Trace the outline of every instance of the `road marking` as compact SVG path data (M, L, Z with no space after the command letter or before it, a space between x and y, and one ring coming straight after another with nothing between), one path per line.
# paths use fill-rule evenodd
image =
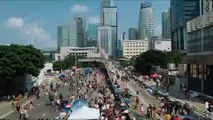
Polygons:
M142 101L144 105L148 106L149 104L143 100L143 98L139 96L140 100ZM127 83L127 87L135 94L138 94L130 87Z
M2 118L6 117L15 111L16 110L13 110L9 112L1 116L0 115L0 119L4 119ZM30 103L31 100L32 102L35 98L35 97L31 99L30 100L23 104L21 105L24 106Z
M45 117L46 115L47 114L43 114L42 117Z

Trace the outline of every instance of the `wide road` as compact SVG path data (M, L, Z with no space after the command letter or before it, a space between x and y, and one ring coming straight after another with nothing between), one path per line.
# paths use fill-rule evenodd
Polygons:
M34 99L33 102L35 109L36 110L30 110L29 108L29 104L25 105L25 106L27 109L29 117L27 117L31 120L36 119L43 118L47 119L45 118L51 119L55 118L58 114L59 116L59 111L51 111L49 106L47 105L46 104L44 92L41 92L41 98L37 100L38 99ZM61 93L62 93L64 97L67 97L68 94L72 94L75 92L73 91L69 92L69 89L68 84L67 86L61 87L59 91L58 92L58 96L60 92ZM19 114L16 112L14 112L5 117L5 119L16 120L18 119ZM54 80L53 82L55 82Z

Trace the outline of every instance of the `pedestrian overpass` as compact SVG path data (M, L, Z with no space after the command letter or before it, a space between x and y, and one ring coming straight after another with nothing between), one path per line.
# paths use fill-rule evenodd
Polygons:
M88 59L79 59L78 62L98 62L102 63L103 59L99 58L90 58Z

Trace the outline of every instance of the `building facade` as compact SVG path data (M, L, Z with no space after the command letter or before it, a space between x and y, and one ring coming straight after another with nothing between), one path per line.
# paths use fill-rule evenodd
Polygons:
M97 40L98 32L98 24L89 24L88 27L88 39L91 40Z
M104 24L104 14L103 16L104 12L104 7L109 6L113 6L113 0L102 0L101 3L100 8L101 6L100 11L100 25L103 26Z
M133 28L129 28L129 35L128 33L129 37L129 40L137 40L138 38L138 33L137 29Z
M123 43L123 57L130 59L131 58L134 56L140 55L142 53L147 51L148 49L148 40L124 40Z
M150 44L150 49L155 50L166 51L168 51L166 52L171 51L171 39L156 39L150 42L151 46Z
M76 24L76 28L77 32L76 30L77 36L76 34L77 38L77 47L85 47L85 41L84 36L85 30L83 17L77 16L75 19Z
M188 43L187 64L187 85L188 89L200 92L201 93L213 96L213 91L212 86L213 82L212 78L213 78L213 32L213 13L212 9L207 12L205 12L207 8L206 9L204 5L203 8L204 8L202 12L204 14L192 20L187 22ZM211 9L213 7L211 7L207 9Z
M111 46L110 50L108 51L113 51L111 57L112 58L117 58L117 48L118 44L117 41L118 43L117 37L118 39L117 33L118 35L117 28L118 30L117 26L118 28L117 23L118 23L117 20L117 7L115 6L105 6L103 9L103 26L107 26L110 27L111 33L111 37L110 44L107 46Z
M154 9L152 7L151 3L149 2L145 3L142 3L139 11L139 19L138 28L139 38L142 39L146 38L146 37L148 38L152 36L154 36Z
M104 27L99 27L98 30L98 45L103 51L104 49L104 53L109 54L107 55L111 56L113 55L112 50L112 43L113 45L112 40L112 30L111 30L112 28L108 26L102 26Z
M98 34L98 25L96 24L89 24L88 27L87 43L87 47L97 46Z
M95 47L61 47L60 50L60 52L55 54L55 61L64 60L65 57L69 55L74 56L84 56L88 58L100 58L100 55L99 48Z
M171 12L172 34L172 50L176 50L183 51L187 50L187 37L186 22L190 20L199 16L199 1L201 0L171 0Z
M171 39L171 10L169 7L169 10L165 12L162 12L162 38L165 39Z
M59 47L64 47L69 46L69 26L67 25L62 25L64 26L59 26L57 29L57 46L58 50L61 48Z

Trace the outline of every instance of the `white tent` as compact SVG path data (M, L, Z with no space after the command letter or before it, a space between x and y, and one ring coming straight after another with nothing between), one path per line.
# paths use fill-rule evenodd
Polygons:
M83 106L83 107L71 113L69 117L68 116L68 120L79 120L94 119L92 120L96 119L95 120L99 119L100 116L99 109L90 108L86 106Z

